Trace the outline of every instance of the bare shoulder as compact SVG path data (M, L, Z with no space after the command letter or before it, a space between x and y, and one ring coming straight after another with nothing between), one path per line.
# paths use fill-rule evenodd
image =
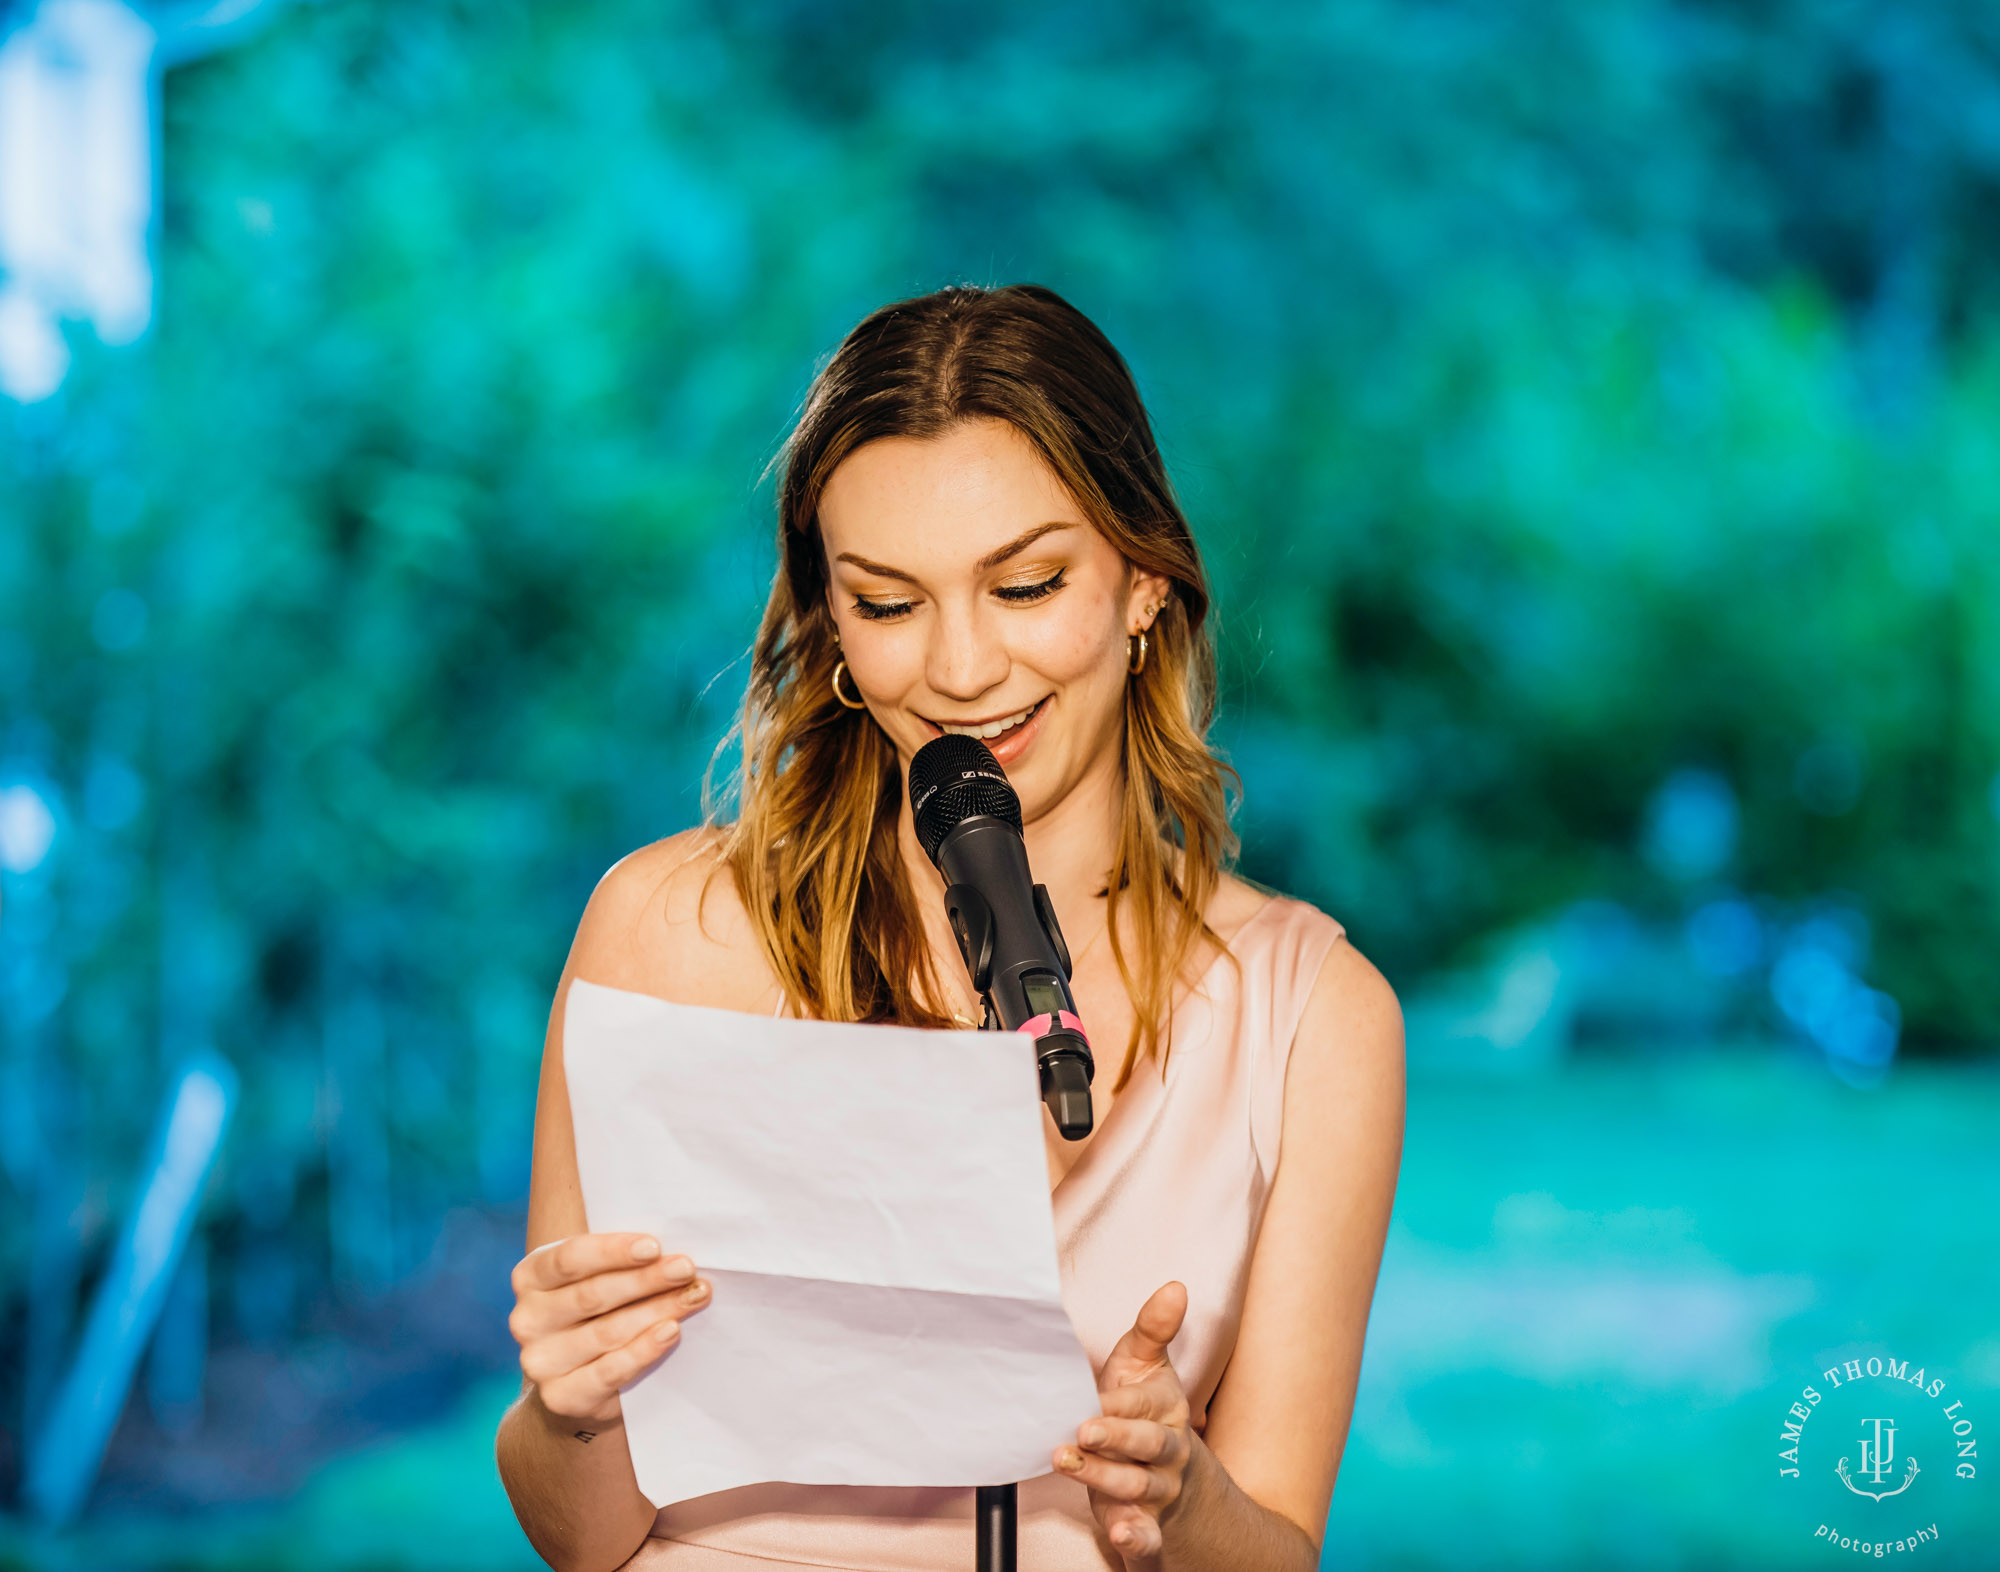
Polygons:
M1350 1071L1370 1067L1401 1082L1404 1054L1404 1030L1401 1006L1390 983L1343 932L1327 953L1303 1011L1293 1049L1293 1059L1336 1060Z
M1349 1052L1374 1053L1401 1061L1403 1040L1401 1007L1389 982L1352 942L1343 929L1325 956L1300 1021L1297 1045L1347 1043ZM1227 939L1274 899L1309 905L1226 874L1211 906L1211 926ZM1338 922L1329 913L1319 913L1329 921Z
M770 1011L777 1001L779 988L722 853L722 831L702 826L650 844L622 858L601 877L584 912L570 957L571 976L682 1003L749 1011Z

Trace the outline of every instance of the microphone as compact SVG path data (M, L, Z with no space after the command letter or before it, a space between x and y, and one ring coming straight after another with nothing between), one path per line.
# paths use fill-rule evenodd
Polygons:
M1020 800L991 751L978 738L948 733L927 743L911 760L908 785L916 831L925 851L947 880L946 910L974 987L986 1001L987 1026L1025 1032L1034 1039L1043 1099L1064 1140L1080 1140L1092 1131L1090 1090L1095 1064L1069 988L1070 957L1045 887L1032 881L1023 839Z

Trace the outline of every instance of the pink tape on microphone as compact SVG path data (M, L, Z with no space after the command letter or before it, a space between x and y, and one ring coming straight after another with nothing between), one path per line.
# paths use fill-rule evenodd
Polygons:
M1017 1030L1036 1039L1059 1025L1073 1031L1088 1044L1088 1038L1081 1022L1075 1015L1065 1009L1057 1012L1040 1014L1023 1023Z

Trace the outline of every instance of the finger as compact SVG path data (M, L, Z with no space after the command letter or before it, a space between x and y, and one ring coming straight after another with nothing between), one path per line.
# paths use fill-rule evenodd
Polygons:
M1106 1388L1100 1392L1100 1405L1105 1417L1115 1419L1150 1420L1178 1427L1186 1424L1188 1416L1187 1400L1177 1380L1168 1372L1160 1372L1153 1377Z
M647 1234L633 1233L574 1235L531 1252L515 1267L513 1286L517 1295L526 1291L555 1289L590 1275L657 1259L662 1254L658 1240Z
M1078 1441L1082 1449L1098 1455L1141 1464L1170 1464L1176 1461L1185 1444L1179 1431L1159 1422L1148 1419L1099 1418L1087 1422L1079 1428Z
M520 1319L531 1332L554 1332L609 1312L634 1301L689 1286L694 1280L693 1264L686 1257L677 1255L622 1271L605 1271L552 1291L528 1293L518 1307Z
M1063 1447L1056 1450L1055 1461L1058 1471L1115 1500L1144 1505L1164 1504L1175 1492L1175 1484L1167 1471L1114 1460L1072 1447Z
M1132 1327L1113 1349L1112 1358L1116 1359L1122 1354L1128 1359L1142 1364L1163 1363L1167 1357L1168 1346L1180 1330L1187 1310L1188 1298L1185 1286L1173 1280L1155 1291L1140 1310Z
M681 1334L677 1322L663 1319L648 1327L626 1343L579 1368L538 1385L543 1406L552 1413L583 1418L600 1411L606 1403L634 1381L675 1346Z
M644 1329L664 1319L678 1321L684 1313L689 1289L656 1296L631 1304L566 1329L532 1339L523 1346L520 1363L526 1377L540 1384L590 1363L640 1334Z
M1142 1559L1158 1555L1162 1549L1163 1539L1157 1519L1140 1507L1114 1502L1107 1506L1101 1516L1114 1547L1123 1554Z

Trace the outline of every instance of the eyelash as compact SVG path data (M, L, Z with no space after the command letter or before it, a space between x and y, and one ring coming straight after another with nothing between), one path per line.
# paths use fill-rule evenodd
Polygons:
M1064 586L1066 569L1060 569L1049 578L1036 584L997 587L992 593L1011 604L1031 604L1051 596ZM873 601L857 596L852 604L854 612L866 620L891 620L901 617L912 609L914 603L907 601Z
M1048 579L1035 584L998 587L993 593L1012 604L1024 604L1041 600L1053 594L1063 586L1066 569L1059 569Z

